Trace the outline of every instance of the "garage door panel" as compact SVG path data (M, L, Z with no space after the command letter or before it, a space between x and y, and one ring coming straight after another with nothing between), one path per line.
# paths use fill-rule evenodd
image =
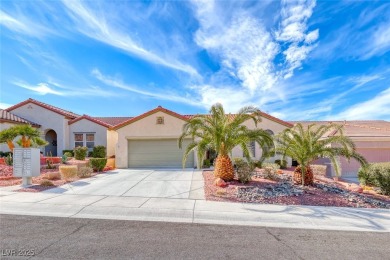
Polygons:
M182 161L183 155L185 148L190 142L189 140L185 140L183 144L184 144L182 149L179 149L177 139L153 139L149 140L128 140L128 157L129 167L182 167ZM186 167L193 167L194 163L194 158L193 154L189 155L186 163Z

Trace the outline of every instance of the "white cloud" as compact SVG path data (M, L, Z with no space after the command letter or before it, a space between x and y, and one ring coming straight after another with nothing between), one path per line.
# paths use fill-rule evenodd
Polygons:
M111 24L105 17L103 12L97 14L85 4L87 2L75 1L63 1L69 15L72 19L79 31L89 37L124 51L127 53L148 61L152 63L162 65L170 68L188 73L195 76L199 76L198 72L191 66L171 58L159 55L142 47L142 45L134 40L131 36L124 31L120 29L122 27L118 24Z
M175 93L166 92L162 93L155 92L151 92L140 89L137 87L123 83L121 80L108 76L104 75L97 69L93 69L91 73L94 77L105 84L109 86L121 89L146 96L162 100L167 100L181 103L188 104L195 106L201 106L203 105L192 98L188 98Z
M368 39L366 39L367 41L365 50L362 53L361 59L365 60L370 58L374 56L382 55L390 50L390 21L388 21L383 23L376 28L374 30Z
M13 104L6 103L0 102L0 109L6 109L12 106Z
M107 91L96 86L82 87L76 88L68 87L58 83L53 80L48 80L48 82L42 82L35 85L29 84L20 80L16 80L12 82L16 86L33 91L36 95L46 95L69 96L81 96L88 97L93 96L91 97L101 96L105 97L112 96L118 95L112 92Z
M347 120L370 119L374 117L379 119L380 118L387 120L390 120L390 88L388 88L381 92L373 98L369 100L356 104L348 108L344 111L335 115L330 116L329 118L334 119Z

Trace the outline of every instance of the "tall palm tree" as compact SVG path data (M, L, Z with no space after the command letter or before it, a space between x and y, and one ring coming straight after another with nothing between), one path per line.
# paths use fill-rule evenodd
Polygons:
M273 139L267 132L261 129L256 129L252 130L242 124L248 120L252 120L256 126L261 121L260 112L257 108L249 106L241 108L236 115L226 114L222 105L218 103L211 107L208 115L197 115L192 118L184 125L182 134L179 139L179 147L182 148L182 144L185 138L191 137L193 141L188 145L184 153L183 160L183 166L184 166L188 156L192 151L196 150L198 161L198 167L201 167L208 149L212 149L216 151L217 155L214 172L215 176L227 180L232 180L234 177L234 168L230 157L229 157L234 147L239 146L242 148L244 156L250 163L251 155L247 145L253 140L262 147L273 147Z
M333 124L323 125L310 124L305 128L302 124L298 123L293 128L284 130L276 138L276 152L295 159L300 164L300 169L297 169L296 173L301 173L301 181L302 185L307 185L312 183L306 183L305 179L313 180L310 178L305 178L305 174L312 174L310 170L310 164L315 160L321 158L329 158L336 172L338 177L340 173L340 166L338 161L338 157L344 157L349 160L352 158L356 160L363 166L367 164L366 158L356 152L355 144L353 142L349 137L343 135L342 125ZM333 133L329 136L325 136L330 133Z

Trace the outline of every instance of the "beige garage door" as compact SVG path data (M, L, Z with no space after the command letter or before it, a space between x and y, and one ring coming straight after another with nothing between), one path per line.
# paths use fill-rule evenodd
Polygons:
M181 168L183 155L185 148L191 141L185 141L182 149L179 149L178 146L177 139L164 139L154 140L150 139L151 140L128 140L128 162L129 167L168 167ZM186 164L186 168L192 168L194 165L194 158L193 154L189 154Z

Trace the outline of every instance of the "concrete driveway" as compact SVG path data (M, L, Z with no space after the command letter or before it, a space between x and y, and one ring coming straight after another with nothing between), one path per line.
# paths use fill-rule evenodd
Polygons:
M113 171L97 175L94 177L78 181L64 185L58 188L51 189L44 192L45 193L67 194L92 195L117 196L129 197L164 198L199 199L204 199L204 193L203 188L204 184L201 171L197 171L192 169L118 169Z

